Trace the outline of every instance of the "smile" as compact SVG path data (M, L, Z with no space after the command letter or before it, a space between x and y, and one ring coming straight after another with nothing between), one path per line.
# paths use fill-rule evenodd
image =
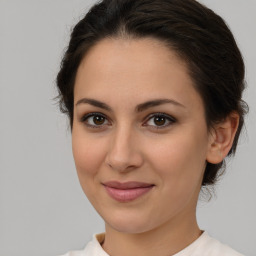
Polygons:
M150 191L154 186L153 184L144 183L138 182L133 182L135 181L122 183L115 181L111 181L103 184L109 196L117 201L122 202L127 202L132 201L140 197Z

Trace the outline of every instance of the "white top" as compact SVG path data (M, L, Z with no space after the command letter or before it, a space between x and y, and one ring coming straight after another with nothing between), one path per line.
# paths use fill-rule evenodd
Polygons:
M243 255L235 251L228 246L209 236L207 232L204 231L201 236L192 243L187 247L173 256L243 256ZM101 233L93 236L92 240L87 244L84 250L68 252L68 253L61 256L110 256L102 249L101 244L104 240L105 234Z

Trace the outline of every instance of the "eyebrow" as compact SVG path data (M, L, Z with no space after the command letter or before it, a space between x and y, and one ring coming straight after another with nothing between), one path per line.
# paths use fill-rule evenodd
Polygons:
M170 99L154 99L156 100L151 100L140 104L136 106L135 110L137 111L135 112L142 112L152 107L158 106L164 104L168 104L166 103L172 104L179 107L185 108L186 107L182 104L174 100ZM81 104L89 104L96 107L104 109L110 112L114 112L113 111L110 106L100 101L93 99L85 98L81 98L83 99L78 100L76 104L76 106L80 105Z

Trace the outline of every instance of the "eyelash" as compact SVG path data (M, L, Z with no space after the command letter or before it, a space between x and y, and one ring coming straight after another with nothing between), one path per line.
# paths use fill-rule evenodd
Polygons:
M146 122L149 122L151 119L159 117L161 118L165 118L165 123L168 122L168 124L166 124L159 126L147 125L149 126L153 129L163 129L175 123L176 121L176 119L172 117L171 116L161 112L157 113L154 113L150 115L146 118ZM80 120L83 123L88 127L90 128L97 129L103 129L101 128L105 125L104 124L100 125L92 125L88 123L88 119L91 117L96 117L96 116L104 118L105 120L109 120L108 119L104 114L97 112L93 112L83 116ZM148 126L146 125L142 124L144 125L142 126Z

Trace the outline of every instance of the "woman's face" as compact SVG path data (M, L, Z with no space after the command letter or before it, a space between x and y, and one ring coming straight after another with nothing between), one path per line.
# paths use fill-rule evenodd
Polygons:
M200 189L210 142L210 138L205 121L203 103L201 98L194 88L185 63L172 52L155 39L126 40L120 39L104 39L89 51L79 67L75 83L74 96L74 118L72 135L73 151L74 158L80 182L85 193L92 204L105 221L107 226L122 232L133 233L138 233L152 230L166 224L181 223L194 217L196 204Z

